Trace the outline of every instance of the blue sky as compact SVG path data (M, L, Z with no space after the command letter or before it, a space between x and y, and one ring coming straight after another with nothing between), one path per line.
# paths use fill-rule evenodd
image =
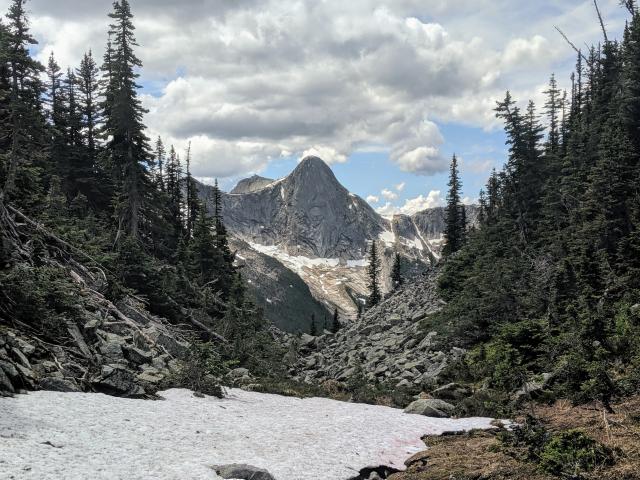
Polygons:
M330 163L340 181L353 192L365 198L382 213L405 212L442 203L446 195L447 166L454 151L460 158L465 197L474 201L493 167L499 168L505 160L504 137L492 111L496 102L508 88L522 102L532 99L540 106L550 74L555 71L561 86L567 88L576 55L555 30L558 25L579 47L602 39L592 0L338 0L234 0L130 0L135 18L138 55L142 61L143 102L149 111L145 119L151 137L160 136L182 153L192 143L194 175L208 182L217 177L229 189L240 179L255 173L275 178L288 174L305 154L315 153ZM104 50L111 0L28 0L32 31L40 43L36 54L44 62L52 51L63 68L76 66L84 52L91 48L99 60ZM618 36L627 15L617 0L598 0L610 37ZM0 0L0 8L6 9L10 0Z

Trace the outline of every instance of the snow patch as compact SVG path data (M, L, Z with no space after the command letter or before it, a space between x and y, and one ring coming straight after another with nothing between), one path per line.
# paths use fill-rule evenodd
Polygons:
M379 240L383 242L388 244L393 243L395 243L395 236L393 232L387 231L383 231L379 236Z
M326 479L345 480L367 466L385 465L403 470L405 459L426 448L420 437L430 434L490 427L490 419L476 418L453 420L406 414L397 409L316 398L302 399L231 389L225 399L195 398L191 391L175 389L160 393L166 401L150 401L118 398L99 394L46 392L40 391L0 400L0 431L2 435L0 478L85 480L125 479L130 480L219 480L211 467L219 464L246 463L268 470L278 480ZM363 424L375 430L374 435L363 432Z
M263 254L270 256L279 260L296 273L303 273L305 268L322 267L337 267L340 263L340 259L322 258L318 258L314 259L302 256L291 256L276 246L270 246L254 243L250 243L251 248Z
M364 267L368 266L369 263L368 259L364 258L360 260L347 260L347 267L350 268L355 268Z

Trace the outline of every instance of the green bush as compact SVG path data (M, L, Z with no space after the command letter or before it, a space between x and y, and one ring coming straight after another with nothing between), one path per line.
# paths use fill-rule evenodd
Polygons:
M542 471L562 477L575 479L580 478L583 473L591 471L598 466L614 464L614 451L588 437L584 432L577 430L570 430L565 432L554 434L541 451L539 464Z

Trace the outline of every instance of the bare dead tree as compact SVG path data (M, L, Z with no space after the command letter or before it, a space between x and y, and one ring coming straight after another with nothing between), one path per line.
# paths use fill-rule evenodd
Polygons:
M596 12L600 23L604 38L605 42L605 43L609 43L608 37L603 19L598 5L597 0L593 0Z
M582 54L581 50L576 47L576 46L566 35L559 27L555 26L555 28L569 45L573 48L573 50L581 56L585 62L588 62L587 58Z

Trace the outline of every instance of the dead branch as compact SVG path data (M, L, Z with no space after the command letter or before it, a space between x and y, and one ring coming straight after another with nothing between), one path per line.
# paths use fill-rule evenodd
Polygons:
M593 0L597 15L600 23L604 38L605 42L605 43L609 43L607 34L604 22L598 5L597 0Z
M588 59L582 54L581 50L576 47L576 46L566 35L559 27L555 26L555 28L569 45L573 48L576 53L582 57L584 61L588 63Z

